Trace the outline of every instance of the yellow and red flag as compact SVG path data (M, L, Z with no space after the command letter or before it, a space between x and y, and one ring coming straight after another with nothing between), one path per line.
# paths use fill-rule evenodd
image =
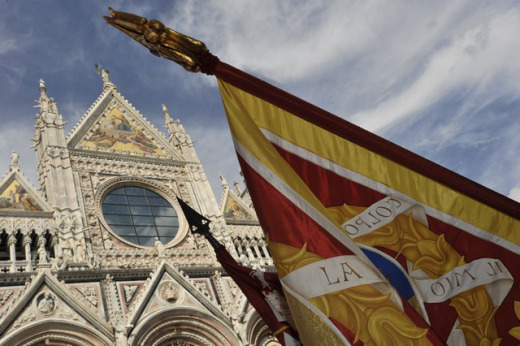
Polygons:
M497 345L502 341L508 344L520 336L520 291L518 287L520 268L514 264L520 259L520 208L519 204L224 63L218 62L214 68L241 167L261 224L268 238L269 246L304 344L356 344L397 345L406 344Z
M131 37L157 55L175 61L189 71L216 75L238 156L258 217L264 230L302 342L306 345L366 344L371 345L492 345L517 343L520 338L520 255L520 204L473 182L222 62L212 55L202 42L167 28L159 21L109 9L113 18L105 17L107 22Z

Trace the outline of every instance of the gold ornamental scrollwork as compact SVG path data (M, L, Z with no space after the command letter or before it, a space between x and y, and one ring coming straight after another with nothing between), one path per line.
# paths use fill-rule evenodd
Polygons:
M512 336L516 339L520 341L520 326L515 326L517 327L514 327L509 330L509 334ZM520 303L519 301L515 301L514 304L514 309L516 317L520 322Z
M368 234L355 238L354 241L365 245L383 247L396 252L397 256L402 255L413 264L413 270L421 270L432 279L436 279L458 267L466 264L465 259L445 240L444 235L437 235L426 226L414 219L412 212L408 215L400 214L390 223ZM463 330L467 345L499 345L502 340L498 336L495 320L495 314L497 310L484 286L479 286L456 295L451 298L450 306L454 307L458 315L460 324L457 328ZM363 212L367 208L344 205L337 207L331 207L327 210L341 224Z
M392 302L390 293L384 294L371 285L362 285L319 296L307 300L328 317L337 321L356 335L354 343L360 340L366 345L427 345L431 344L426 336L428 329L418 327ZM307 243L300 249L276 242L269 241L269 249L277 259L275 263L278 273L281 278L294 271L310 264L324 260L322 257L307 250ZM314 328L310 324L302 328ZM306 321L298 321L297 323L306 323ZM301 324L297 328L302 329Z
M190 72L199 72L210 73L218 61L218 58L210 54L204 43L198 40L166 27L163 23L155 19L148 20L145 18L134 14L112 10L114 9L108 8L112 17L104 17L106 22L129 36L147 48L153 54L173 61L180 65Z

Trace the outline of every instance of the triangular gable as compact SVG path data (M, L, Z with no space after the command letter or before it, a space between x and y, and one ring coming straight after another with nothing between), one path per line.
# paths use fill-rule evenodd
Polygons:
M23 213L39 213L52 212L52 208L48 205L44 199L29 182L19 170L11 170L0 182L0 215L4 214Z
M142 114L129 103L114 89L107 89L89 109L68 136L68 148L100 152L142 156L169 159L179 159L174 149L162 133L146 120Z
M15 303L5 314L0 322L0 334L3 339L12 332L18 331L22 324L25 326L29 323L52 319L63 319L91 326L101 333L106 338L113 341L112 327L99 316L91 308L80 301L71 291L68 287L58 281L48 270L39 272Z
M137 326L138 322L148 314L153 313L162 308L170 308L188 301L192 304L195 303L202 309L207 311L226 323L231 326L228 317L219 305L209 299L186 277L177 270L168 265L163 261L153 276L151 280L142 290L137 304L131 308L130 315L128 319L128 325Z
M222 213L226 222L253 222L257 223L257 218L254 212L232 191L229 188L226 192L227 194L222 205L221 210Z
M126 314L131 309L137 304L137 298L140 294L144 286L144 282L118 282L119 295L122 297L123 302L123 306Z

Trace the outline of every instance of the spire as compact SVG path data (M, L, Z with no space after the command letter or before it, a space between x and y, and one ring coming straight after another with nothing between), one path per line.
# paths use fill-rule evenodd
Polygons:
M54 98L50 98L49 101L49 107L48 111L51 113L53 113L59 115L58 108L57 109L57 104Z
M175 122L170 118L168 109L166 108L165 104L162 104L162 108L165 118L165 126L171 135L172 134L175 132Z
M46 93L46 91L45 82L41 78L39 82L40 97L38 101L35 101L39 104L35 107L40 107L40 113L45 112L49 109L48 108L49 99Z
M46 91L45 83L42 78L41 80L40 78L39 82L40 98L47 98Z
M59 113L58 109L57 104L54 98L48 98L47 91L44 80L40 79L39 83L40 97L37 101L36 107L40 108L39 114L37 114L37 118L43 119L45 124L46 123L58 125L63 125L62 117Z
M115 84L112 83L109 78L109 71L107 70L103 70L100 64L95 64L96 70L98 74L102 77L103 83L103 90L107 89L108 88L116 88Z
M184 127L179 119L177 119L176 122L177 128L179 132L186 133L185 129L184 128Z
M166 106L164 105L166 104L162 104L162 109L165 116L165 119L166 123L173 121L169 116L169 112Z

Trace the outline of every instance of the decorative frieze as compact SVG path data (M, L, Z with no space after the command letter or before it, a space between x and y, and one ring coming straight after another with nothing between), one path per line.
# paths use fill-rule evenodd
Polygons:
M123 287L125 299L128 305L131 302L136 292L139 287L139 285L124 285Z
M85 287L77 287L77 289L89 303L96 307L97 307L98 303L98 299L97 292L96 288L92 286L87 286Z

